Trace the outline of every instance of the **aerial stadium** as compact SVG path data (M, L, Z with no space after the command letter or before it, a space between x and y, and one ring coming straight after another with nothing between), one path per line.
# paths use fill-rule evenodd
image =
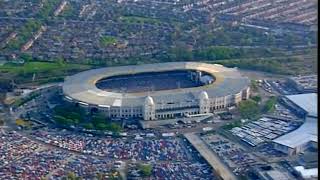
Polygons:
M66 78L63 87L64 98L69 102L83 107L90 111L98 111L105 114L108 118L139 118L145 120L154 120L169 119L189 115L214 113L236 105L240 102L249 98L250 92L249 86L250 82L248 78L241 75L239 71L235 68L227 68L221 65L192 62L169 62L171 63L150 64L142 65L111 67L89 70Z

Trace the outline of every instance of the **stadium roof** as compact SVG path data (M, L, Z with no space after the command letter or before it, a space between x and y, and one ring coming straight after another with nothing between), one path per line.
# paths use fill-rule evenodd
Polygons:
M273 142L292 148L295 148L305 144L311 141L317 142L317 118L306 117L306 122L297 129L287 134L273 140Z
M248 87L250 82L248 78L243 76L234 68L227 68L217 64L211 64L191 62L169 62L171 63L148 64L144 65L126 66L110 67L90 70L79 73L73 76L67 77L63 85L63 92L68 99L87 103L90 105L107 106L140 106L145 102L145 97L150 96L152 97L155 103L170 102L175 102L180 103L187 102L191 102L198 98L199 94L203 91L206 91L210 97L222 97L238 93ZM185 88L170 90L165 90L148 92L128 93L120 93L104 91L96 87L96 82L101 79L112 76L128 74L133 74L145 72L156 72L178 70L180 69L186 69L204 71L214 76L216 80L211 84L203 86L190 88Z
M280 137L274 140L272 140L276 143L284 145L291 148L295 148L299 146L307 143L311 141L317 142L317 118L307 117L305 123L296 130ZM307 112L309 116L317 117L317 94L315 93L307 93L309 94L304 94L290 95L286 96L289 100Z
M288 99L304 110L308 113L308 115L317 117L317 94L315 93L307 93L309 94L304 94L290 95L286 96Z
M305 169L303 166L297 166L293 168L295 169L295 170L299 172L300 172L300 173L302 177L307 179L310 178L314 177L314 178L318 177L318 168Z

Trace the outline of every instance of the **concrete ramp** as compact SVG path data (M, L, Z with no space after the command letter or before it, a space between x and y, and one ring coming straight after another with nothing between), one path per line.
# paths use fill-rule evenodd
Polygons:
M238 179L236 177L224 163L220 161L219 157L211 150L208 147L200 138L199 136L193 133L188 133L184 134L185 138L190 142L201 155L211 166L223 180L234 180Z

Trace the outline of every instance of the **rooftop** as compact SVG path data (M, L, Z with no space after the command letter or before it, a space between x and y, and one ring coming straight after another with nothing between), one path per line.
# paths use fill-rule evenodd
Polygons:
M306 169L302 166L297 166L295 167L294 167L296 171L298 171L301 175L303 178L307 178L318 177L318 168Z
M274 142L291 148L295 148L301 145L303 145L311 141L316 142L317 142L317 118L306 117L306 122L297 129L274 140L272 141Z
M150 96L154 99L155 103L164 103L168 102L173 103L191 103L198 99L199 95L202 91L206 91L209 97L222 97L238 93L249 86L249 80L247 77L243 77L235 68L227 68L220 65L190 62L172 62L170 63L166 63L150 64L134 66L124 66L104 68L90 70L79 73L73 76L67 77L64 83L63 88L64 93L69 99L94 105L119 106L139 106L144 103L145 97ZM178 70L181 69L197 70L206 72L215 77L215 82L204 86L188 88L184 88L168 90L153 91L133 93L121 93L106 91L104 91L96 87L96 82L103 78L119 75L128 74L133 74L145 72L157 72Z
M307 89L315 89L317 88L318 80L317 75L309 75L307 76L301 76L291 77L290 79L294 81L299 87L300 85L300 88Z
M304 94L290 95L286 96L288 99L304 110L309 114L307 115L316 116L317 118L317 94L315 93L307 93L309 94Z

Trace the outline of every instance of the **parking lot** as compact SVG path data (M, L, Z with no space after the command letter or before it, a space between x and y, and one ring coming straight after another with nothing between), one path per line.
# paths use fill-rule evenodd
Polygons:
M114 173L118 174L115 170L114 164L115 162L110 160L102 159L97 158L95 157L80 155L74 155L69 161L65 163L63 167L58 168L49 176L52 180L67 176L69 172L72 172L78 176L84 179L92 179L97 177L97 174L100 174L104 177L109 179L113 172Z
M206 179L210 179L214 178L212 169L206 162L198 158L197 152L192 150L188 143L179 138L134 140L116 139L101 137L93 137L89 135L71 133L68 131L61 131L45 129L45 130L32 133L25 137L17 132L5 130L1 129L0 133L1 137L0 142L0 172L1 178L8 179L14 178L19 179L39 179L42 177L46 177L50 179L55 179L66 176L71 172L80 177L87 179L92 179L99 173L106 177L114 176L115 175L120 176L114 161L122 159L129 162L141 161L152 163L154 167L152 173L152 177L156 179L192 179L199 177ZM32 140L34 137L37 141Z
M270 141L293 130L297 128L302 124L298 122L277 118L263 117L258 120L250 122L240 127L235 127L230 130L232 134L251 146L254 147L258 145L263 142Z
M299 92L295 89L289 86L288 85L286 81L282 81L277 80L273 81L270 81L271 86L277 91L281 94L283 95L287 95L298 94Z
M213 134L209 134L201 136L201 139L210 147L212 151L216 153L225 164L237 175L241 174L245 172L249 169L249 167L257 163L258 163L256 157L252 156L251 153L249 153L239 145L219 135Z
M287 155L282 152L279 151L275 149L273 144L271 143L263 143L265 144L261 144L256 150L256 152L260 155L258 156L262 156L266 158L273 158L286 157Z

